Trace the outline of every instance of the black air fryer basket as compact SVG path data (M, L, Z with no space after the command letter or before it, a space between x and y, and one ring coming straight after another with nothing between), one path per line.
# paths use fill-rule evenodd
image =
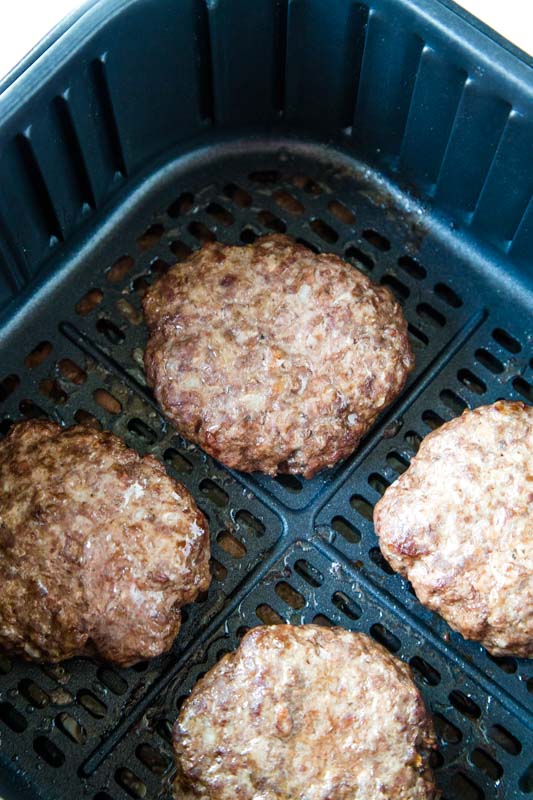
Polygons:
M532 401L533 84L531 60L444 0L99 0L89 3L52 34L0 86L0 434L19 418L48 417L66 425L83 421L111 429L141 453L151 452L190 490L210 520L213 582L207 594L186 609L184 625L170 654L127 670L83 659L41 668L0 656L0 797L17 798L112 800L170 798L173 771L169 733L181 703L197 679L253 625L282 621L337 624L366 632L409 663L435 721L440 746L433 765L446 799L525 798L533 792L532 713L533 670L526 660L490 657L480 645L466 641L418 603L408 583L392 572L381 555L371 522L374 502L407 466L425 434L466 409L504 398ZM204 242L247 243L269 231L283 231L317 251L333 251L391 290L403 303L417 364L401 397L383 415L352 458L308 481L292 476L248 476L227 470L177 435L161 415L145 382L141 361L146 337L139 304L147 284Z

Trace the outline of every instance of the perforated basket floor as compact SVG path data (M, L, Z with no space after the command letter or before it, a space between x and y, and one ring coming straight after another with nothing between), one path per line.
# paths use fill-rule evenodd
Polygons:
M0 386L1 432L21 417L48 416L67 425L77 421L110 428L141 453L152 452L189 488L208 517L212 534L212 583L208 593L186 609L184 625L170 654L131 669L119 670L81 659L53 667L30 666L0 656L0 760L34 796L58 799L74 793L95 800L170 797L173 769L168 736L180 704L196 680L225 652L234 648L245 629L263 622L320 622L365 631L409 662L435 720L440 746L433 766L446 798L520 798L532 793L531 744L533 670L526 660L490 657L479 645L465 641L436 616L421 607L406 582L392 573L380 553L371 522L373 504L409 462L424 435L464 409L504 398L533 399L533 362L527 329L530 294L512 277L487 266L415 204L340 153L304 144L281 147L250 142L248 148L227 144L178 162L152 178L91 237L82 257L65 261L62 269L9 324L2 344ZM178 436L161 416L143 379L142 356L146 336L139 303L147 284L208 239L243 244L270 230L284 231L316 250L336 252L394 292L403 304L418 364L399 400L384 413L353 458L309 481L290 476L273 479L230 472Z

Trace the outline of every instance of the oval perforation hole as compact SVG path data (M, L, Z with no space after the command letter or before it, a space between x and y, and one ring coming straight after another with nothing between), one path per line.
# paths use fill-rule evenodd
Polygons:
M371 522L373 521L373 507L365 498L358 494L354 494L350 499L350 505L365 519Z
M9 702L0 702L0 720L8 726L14 733L21 733L26 730L28 723L22 714Z
M486 392L487 388L484 382L468 369L461 369L458 373L458 379L464 386L472 392L480 395Z
M48 416L44 410L30 399L23 399L19 404L19 409L25 418L30 419L35 419L46 418Z
M349 225L353 225L356 220L354 213L343 204L337 200L331 200L328 204L328 209L331 214L344 224Z
M512 383L515 390L526 400L530 403L533 403L533 388L524 378L520 377L514 378Z
M44 736L38 736L33 743L33 748L38 755L51 766L55 768L61 767L65 761L65 755L51 740Z
M284 624L285 620L272 608L268 604L264 603L258 606L255 611L256 615L260 621L267 625Z
M298 237L295 241L307 249L316 254L319 254L320 251L318 247L302 237Z
M219 223L226 227L233 225L235 220L232 214L226 209L218 203L212 202L206 207L206 212Z
M450 287L443 283L437 283L434 288L435 293L439 298L445 302L450 306L454 308L458 308L462 306L462 301L459 297Z
M106 318L102 318L97 321L96 326L97 331L103 335L112 345L117 345L124 341L125 336L122 330L110 320Z
M351 245L344 251L344 257L348 260L354 262L356 266L364 272L370 272L375 266L373 259L366 253L355 246Z
M164 233L164 227L159 223L153 223L136 239L139 250L144 251L149 249L155 245L160 240Z
M66 380L76 385L82 385L87 379L87 375L85 371L78 366L75 362L68 358L63 358L58 363L58 369L62 377Z
M205 496L218 507L223 508L227 506L229 502L229 496L224 490L211 480L206 478L201 481L200 485L200 489Z
M252 202L252 198L250 194L236 184L230 183L225 186L223 190L224 194L237 206L241 208L247 208L251 206Z
M279 233L286 233L286 227L285 223L271 212L267 210L261 210L257 215L259 221L262 226Z
M377 473L372 473L368 479L368 483L372 489L378 493L378 494L383 495L390 484L387 480Z
M136 749L136 756L153 774L162 775L167 768L170 762L168 758L164 756L161 752L157 750L148 743L141 743Z
M370 631L371 636L377 641L384 646L391 652L394 653L398 652L401 646L401 643L399 639L383 625L379 623L376 623L371 626Z
M403 456L399 452L394 451L386 455L386 460L388 465L399 475L403 474L409 466L409 460Z
M75 308L76 313L81 316L86 316L103 301L103 293L99 288L94 288L90 290L76 303Z
M418 315L435 326L444 327L446 323L446 319L444 315L428 303L422 302L416 308Z
M108 667L100 667L97 671L97 678L105 687L118 696L121 696L125 694L128 688L126 680L115 671Z
M13 424L12 420L8 418L0 419L0 439L5 437L10 430Z
M434 430L441 426L445 421L436 413L431 410L427 410L423 412L422 417L423 422L432 430Z
M348 542L352 544L358 543L361 539L361 534L358 529L342 516L338 515L332 519L332 528L344 538Z
M164 460L177 472L183 474L188 474L192 472L193 468L193 464L182 454L174 448L168 448L164 453Z
M288 605L294 609L298 610L304 607L306 603L305 598L289 584L285 581L282 581L276 584L275 589L276 594Z
M165 274L170 269L170 264L161 258L156 258L150 263L149 268L151 273L157 276L161 276Z
M317 196L321 194L322 190L319 184L314 180L308 176L300 174L298 174L291 177L290 182L299 189L310 195Z
M487 654L488 658L500 668L504 672L508 674L512 674L516 673L517 669L517 664L515 659L511 657L507 656L494 656L488 653Z
M45 708L50 702L50 696L43 689L30 679L26 678L21 680L18 685L19 692L28 700L33 707L40 709Z
M515 354L519 353L522 349L520 343L510 334L506 331L500 328L497 328L492 331L492 336L495 341L510 353Z
M214 233L205 225L197 220L195 220L189 224L188 229L191 235L195 238L201 243L207 243L216 241L216 237Z
M417 327L412 324L413 323L408 323L408 333L410 337L412 343L415 347L419 345L426 346L429 344L429 339L427 335Z
M15 374L10 374L5 377L0 383L0 402L3 402L9 398L16 390L20 386L20 381L19 377Z
M133 291L138 294L140 298L145 297L144 296L150 285L147 280L147 275L146 274L139 276L133 280L132 287Z
M282 473L275 476L275 481L288 491L293 492L299 492L303 489L302 484L298 478L294 475L286 473Z
M519 783L519 787L522 792L527 793L533 793L533 761L529 766L525 773L521 777Z
M235 558L239 559L246 555L246 549L244 545L230 533L226 531L221 531L217 536L216 541L223 551Z
M210 560L210 570L212 575L214 579L220 582L224 581L227 576L228 569L222 565L218 560L212 557ZM183 610L182 612L183 616Z
M49 378L45 378L39 382L39 392L56 404L64 404L68 397L66 392L61 387L57 380Z
M74 415L74 420L79 424L91 427L97 430L101 430L102 426L99 420L91 414L84 409L78 409Z
M78 693L78 702L90 715L96 719L103 719L107 713L107 706L95 695L87 689L81 689Z
M512 755L517 755L522 751L522 746L518 739L503 726L498 724L491 727L488 732L490 737L502 748L508 753Z
M479 348L475 353L476 360L487 369L494 374L501 374L504 370L504 366L499 359L497 359L494 355L484 348Z
M27 368L33 369L41 365L48 357L52 351L53 347L49 341L41 341L26 357L24 362Z
M146 784L141 780L129 769L125 767L121 767L115 771L115 780L120 787L126 791L129 795L137 800L146 797L147 791Z
M173 726L170 720L164 718L158 720L155 726L155 730L162 739L170 745L172 742L172 730ZM176 700L176 707L179 712L181 706L187 697L183 695Z
M240 235L240 239L243 244L252 244L258 239L259 235L256 231L249 227L242 228Z
M314 588L318 587L323 584L324 577L321 572L305 559L300 559L295 562L294 569L296 573L305 580L308 584Z
M462 741L463 736L461 730L458 728L442 715L438 713L433 715L433 720L437 737L441 742L449 744L457 744Z
M393 575L394 571L386 560L381 551L379 547L374 547L369 550L369 555L374 564L380 568L384 572L389 575Z
M440 392L440 398L445 405L457 416L461 414L468 408L468 404L460 397L455 393L448 389L445 389Z
M98 389L93 392L93 397L96 403L107 412L114 415L120 414L122 410L122 406L119 400L106 390L102 389Z
M404 283L394 276L386 273L381 279L380 283L390 289L396 298L401 302L405 301L409 297L410 291L408 287Z
M389 251L391 247L389 240L378 232L372 229L365 229L362 233L363 238L367 241L373 246L377 249L383 252Z
M87 739L87 734L85 728L74 718L69 714L65 712L61 712L56 718L55 722L58 729L72 741L78 744L84 744Z
M335 625L326 615L322 614L318 614L313 617L312 623L324 627L335 627Z
M482 800L485 796L484 792L468 777L461 772L456 772L451 779L451 784L453 787L455 792L454 797L461 798L461 800Z
M413 431L409 431L405 433L404 438L405 441L413 453L416 454L418 451L423 439L417 432Z
M265 184L270 184L277 183L280 179L280 173L275 170L263 169L265 170L258 170L254 171L249 174L249 180L256 183Z
M500 779L503 775L503 769L500 763L497 761L482 748L476 748L471 755L471 759L472 763L487 775L491 780L496 781Z
M133 418L128 421L127 429L132 433L146 445L153 445L158 439L156 432L142 420L138 418Z
M10 659L4 654L0 652L0 675L5 675L9 673L12 668L12 663Z
M107 271L106 273L106 277L109 282L113 284L117 283L123 280L130 271L134 265L134 259L128 255L123 255L117 259Z
M285 211L293 215L300 215L303 213L304 209L303 205L292 195L288 191L281 190L274 193L273 196L274 201Z
M476 719L480 717L481 711L478 705L469 697L459 690L453 690L449 695L449 699L452 704L460 713L469 718Z
M101 791L94 796L93 800L115 800L107 792Z
M177 262L181 262L185 260L191 256L193 251L190 247L180 240L174 240L170 243L169 247L175 257Z
M411 257L407 256L403 256L398 259L398 265L409 275L417 280L423 280L427 275L427 271L418 261Z
M239 527L242 526L249 532L258 537L264 536L265 531L265 527L263 523L249 511L242 509L244 510L239 510L235 516L235 519Z
M332 602L335 607L339 609L339 611L352 621L354 621L360 618L362 614L362 610L358 603L341 591L336 591L332 596Z
M129 301L124 298L119 298L116 303L116 307L121 317L127 321L130 325L139 325L143 320L142 312L134 307Z
M184 192L167 208L167 213L171 218L176 218L189 212L193 208L194 202L194 197L192 193L188 192Z
M322 219L314 219L309 224L314 233L318 236L325 242L329 244L333 244L338 241L339 236L335 230Z
M441 676L438 671L422 658L418 656L414 656L409 660L410 665L415 673L427 684L431 686L435 686L439 684L441 680Z

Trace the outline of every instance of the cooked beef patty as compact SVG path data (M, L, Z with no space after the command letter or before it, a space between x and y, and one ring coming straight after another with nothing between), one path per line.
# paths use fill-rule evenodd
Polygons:
M178 800L338 800L434 800L439 797L427 761L435 744L432 726L421 697L412 680L409 667L365 635L333 627L276 625L256 628L246 634L236 652L225 656L201 679L183 705L174 728L173 738L178 770L175 795Z
M421 602L444 617L451 626L467 638L478 640L493 654L533 657L533 408L518 402L498 402L469 412L443 425L426 437L407 471L390 487L375 508L374 523L382 551L392 567L410 580Z
M208 525L187 490L169 477L160 463L151 456L141 457L114 435L77 425L63 431L56 423L34 420L15 424L0 446L0 647L24 658L55 662L77 655L96 655L124 666L157 655L170 647L180 627L180 606L191 601L210 584Z
M181 434L230 467L245 471L302 473L306 478L350 455L378 416L399 394L414 363L402 310L387 288L375 285L371 280L333 254L317 255L284 235L269 235L248 246L230 247L215 243L207 244L183 263L174 266L146 294L142 303L150 335L145 354L146 376L163 411Z

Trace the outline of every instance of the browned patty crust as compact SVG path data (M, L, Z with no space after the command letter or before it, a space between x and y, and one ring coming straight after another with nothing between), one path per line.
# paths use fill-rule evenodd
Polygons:
M470 411L443 425L424 439L408 470L390 487L375 508L374 523L382 551L392 567L410 580L421 602L444 617L449 624L467 638L478 640L493 654L533 657L533 408L522 403L502 401Z
M191 601L210 584L208 525L187 490L168 476L161 464L151 456L141 457L114 435L77 425L65 430L52 422L35 420L15 424L0 446L0 647L26 658L55 662L77 655L98 655L123 666L157 655L170 647L180 627L180 606Z
M233 247L209 243L183 263L176 265L147 292L142 303L150 335L145 354L146 376L164 413L184 436L227 465L245 471L302 473L306 478L352 453L379 413L399 394L414 363L402 310L391 293L333 254L315 254L284 235L268 235L247 246Z
M365 635L333 627L276 625L256 628L246 634L236 652L224 656L198 683L182 708L172 734L178 769L175 797L179 800L341 800L424 800L439 798L427 760L435 744L432 724L407 666Z

